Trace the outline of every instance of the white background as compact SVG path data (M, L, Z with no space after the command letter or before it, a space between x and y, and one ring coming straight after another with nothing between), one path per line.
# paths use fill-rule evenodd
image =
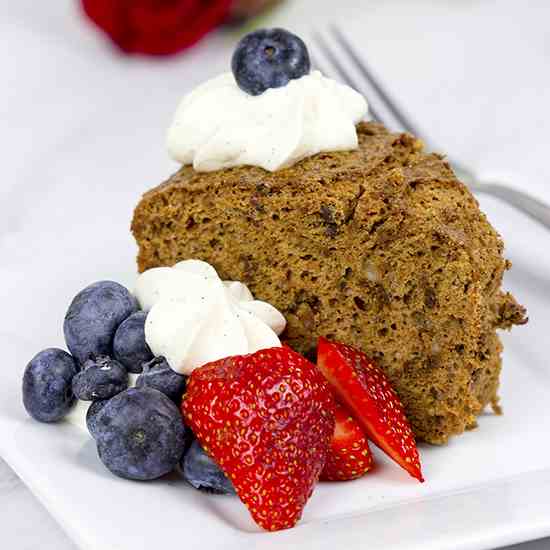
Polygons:
M164 132L180 96L202 80L226 69L236 33L215 33L191 52L166 60L129 59L115 54L109 45L80 17L72 1L0 0L0 93L2 176L0 180L0 292L47 292L47 288L19 289L15 272L23 264L48 270L48 262L64 260L68 288L77 290L82 282L71 279L71 265L87 265L90 280L109 276L110 265L102 263L101 249L106 246L118 247L121 262L132 262L135 252L128 230L131 212L141 192L163 180L175 167L164 151ZM550 201L550 31L550 3L545 0L337 0L293 0L272 19L298 31L307 39L313 29L324 29L328 20L335 20L361 48L372 67L425 135L484 176L500 179ZM12 549L71 549L74 545L5 464L0 461L0 545ZM52 243L64 244L63 236L50 229L52 217L65 219L67 232L78 226L89 237L77 246L52 254ZM111 242L94 242L94 227L100 225L112 227ZM504 234L505 239L524 239L527 244L538 226L524 223L525 235ZM521 550L550 549L550 540L522 545ZM490 200L483 200L488 212L508 208ZM64 304L54 304L50 319L61 319ZM7 333L1 332L2 345L9 345ZM527 262L536 262L526 247Z

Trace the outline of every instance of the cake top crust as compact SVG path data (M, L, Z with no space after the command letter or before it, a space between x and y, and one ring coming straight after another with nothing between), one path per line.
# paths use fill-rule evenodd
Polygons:
M359 146L357 150L327 153L321 153L303 160L292 166L272 173L257 167L247 166L233 168L212 172L197 172L190 166L184 166L168 180L145 194L145 199L167 190L167 187L199 190L212 189L230 183L244 188L257 189L263 187L270 189L277 189L299 182L303 186L323 180L364 178L395 153L395 145L399 143L414 154L408 156L408 164L404 166L403 175L408 181L419 181L436 180L443 183L457 180L444 157L435 153L423 153L423 142L405 133L392 133L380 124L373 122L360 122L357 127Z

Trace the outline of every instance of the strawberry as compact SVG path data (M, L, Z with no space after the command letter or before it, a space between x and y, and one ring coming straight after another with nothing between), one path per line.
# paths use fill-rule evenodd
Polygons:
M385 374L363 353L347 345L332 342L320 337L318 347L318 367L332 386L339 401L345 404L371 440L407 471L410 475L423 482L419 457L413 433L404 412L403 406Z
M360 477L370 470L373 464L373 460L365 433L361 427L341 404L337 404L335 410L335 429L326 463L319 479L330 481L343 481L355 479Z
M235 356L210 363L195 370L190 377L182 405L184 418L204 449L218 464L232 481L238 495L247 507L256 523L266 530L273 531L293 527L298 521L324 466L334 430L334 401L328 384L316 367L300 355L288 348L270 348L245 356Z

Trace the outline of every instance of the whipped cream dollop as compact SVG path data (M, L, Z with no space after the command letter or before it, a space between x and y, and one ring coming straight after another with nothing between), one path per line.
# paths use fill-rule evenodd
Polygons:
M145 324L146 341L154 355L165 357L171 368L180 373L188 375L195 369L209 362L230 356L252 353L261 349L280 346L279 336L286 326L285 318L276 308L265 302L255 300L246 285L235 281L222 281L213 267L207 263L196 260L185 260L172 267L152 268L141 274L136 282L135 295L142 308L148 312Z
M269 89L260 95L252 96L240 89L231 73L226 73L201 85L184 98L178 108L173 122L169 130L167 143L170 156L183 164L192 164L195 171L211 171L245 165L257 166L272 171L287 167L305 158L321 152L352 150L359 146L355 125L367 115L368 107L365 98L353 89L323 76L320 72L314 71L309 74L291 81L284 87Z

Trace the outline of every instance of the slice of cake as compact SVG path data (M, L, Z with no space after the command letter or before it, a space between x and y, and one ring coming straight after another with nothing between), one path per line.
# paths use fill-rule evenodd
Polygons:
M400 396L418 439L442 444L450 437L476 425L476 418L488 404L497 412L501 346L496 330L526 322L525 311L510 294L501 290L503 272L511 265L502 257L503 243L466 186L459 182L442 156L424 151L421 142L408 134L393 134L379 124L364 121L369 105L359 93L311 69L307 48L300 38L282 29L262 29L243 37L232 57L231 70L199 86L182 100L168 134L168 152L184 166L166 182L145 195L135 210L132 229L139 246L138 265L140 271L194 257L211 263L223 278L246 282L257 299L271 303L285 315L288 327L282 336L291 347L313 359L319 336L354 346L378 361Z
M476 417L489 403L497 413L501 344L495 330L526 322L525 311L501 286L503 273L510 265L502 256L503 244L467 187L458 181L442 156L423 152L421 142L406 134L392 134L376 123L361 123L357 128L360 147L355 151L320 154L273 173L252 166L200 173L187 166L144 196L135 211L132 229L139 246L138 266L140 271L156 266L170 265L187 258L198 258L213 264L223 278L247 282L255 296L276 306L287 318L286 342L297 350L311 356L321 335L358 347L379 361L399 394L418 438L433 443L444 443L450 437L476 425Z

